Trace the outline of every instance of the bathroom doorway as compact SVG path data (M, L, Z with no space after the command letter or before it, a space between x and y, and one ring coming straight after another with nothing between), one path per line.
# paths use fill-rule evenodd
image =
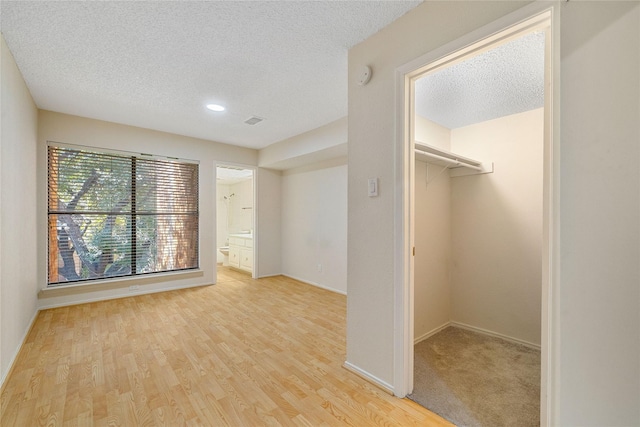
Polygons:
M228 164L216 164L216 258L217 270L224 269L248 274L255 278L254 260L255 200L255 169L247 166Z

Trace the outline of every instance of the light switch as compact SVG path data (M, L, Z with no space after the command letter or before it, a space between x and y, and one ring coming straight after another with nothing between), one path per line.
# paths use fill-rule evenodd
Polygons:
M378 178L371 178L369 179L368 180L368 196L370 197L374 197L378 196Z

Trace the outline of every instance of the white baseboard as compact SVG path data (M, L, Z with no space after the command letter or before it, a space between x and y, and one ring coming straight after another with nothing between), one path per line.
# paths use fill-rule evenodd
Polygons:
M32 317L26 329L23 334L20 344L16 349L13 354L8 365L8 369L2 373L0 380L0 391L4 385L5 380L12 371L18 355L23 347L30 332L41 309L36 309L36 311Z
M176 290L215 285L215 283L207 283L205 284L193 284L181 286L177 286L137 292L128 292L125 294L119 294L103 296L94 298L90 298L74 301L65 302L40 306L39 310L49 309L62 307L78 305L95 302L102 301L126 298L130 297L163 292L175 291Z
M439 326L432 330L414 339L414 345L418 344L418 343L423 341L438 333L446 328L451 325L451 321L449 321Z
M499 338L513 343L520 344L533 349L540 350L541 346L538 344L531 343L527 341L512 337L502 334L485 329L459 322L452 321L450 324L452 326L457 327L486 335Z
M300 282L314 286L320 288L333 292L344 295L347 295L346 291L339 290L323 285L304 279L299 278L291 275L285 274L281 275L295 280Z
M393 387L391 385L360 368L347 361L345 361L343 365L344 368L351 372L372 383L383 390L389 394L394 395Z
M461 322L450 321L414 339L414 345L425 340L438 333L450 326L456 327L489 336L495 337L531 348L540 350L541 346L527 341L512 337L492 331L482 328L466 324Z
M272 274L260 275L256 277L257 279L273 277L282 276L282 274L280 273L274 273Z

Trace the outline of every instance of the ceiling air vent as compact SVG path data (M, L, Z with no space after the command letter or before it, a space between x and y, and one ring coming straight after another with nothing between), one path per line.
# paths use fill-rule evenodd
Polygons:
M249 125L254 125L264 120L265 119L256 116L252 116L243 122Z

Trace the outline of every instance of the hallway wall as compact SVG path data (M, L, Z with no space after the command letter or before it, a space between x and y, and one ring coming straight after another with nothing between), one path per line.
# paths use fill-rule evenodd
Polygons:
M347 293L346 278L347 222L347 167L345 157L283 172L282 181L282 274L344 294Z

